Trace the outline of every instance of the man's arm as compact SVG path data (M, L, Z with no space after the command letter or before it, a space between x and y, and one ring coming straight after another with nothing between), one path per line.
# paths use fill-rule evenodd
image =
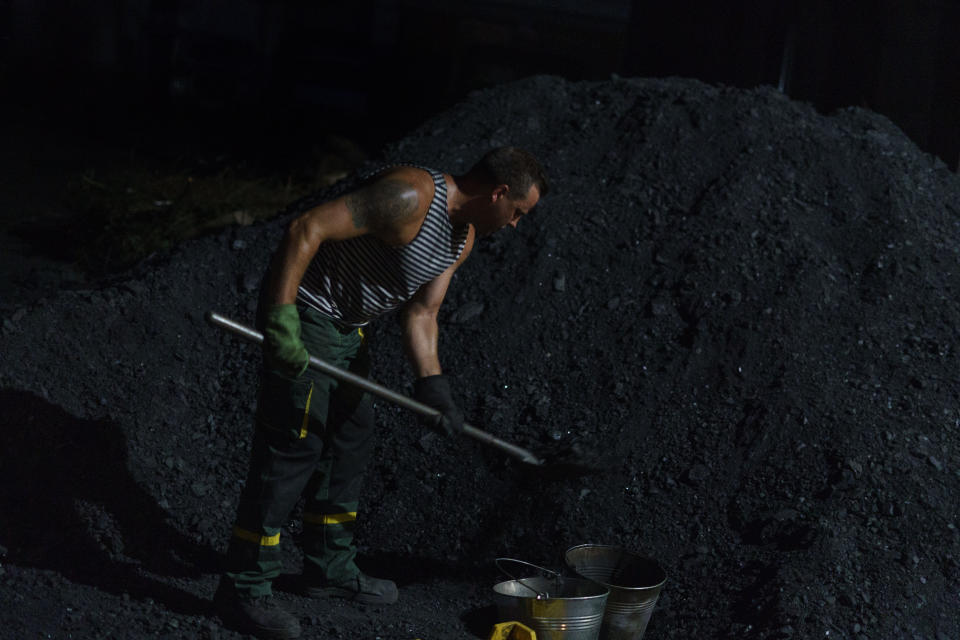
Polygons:
M438 312L454 273L467 257L473 245L475 232L471 226L464 248L457 262L432 281L421 287L403 309L403 342L405 351L415 373L414 394L415 399L439 411L441 415L436 419L425 419L426 423L432 428L448 435L460 432L464 424L464 416L454 400L448 377L443 375L438 356Z
M323 241L342 240L371 233L386 240L394 239L406 227L416 223L421 201L418 185L403 179L404 175L390 175L368 184L351 193L313 208L292 221L272 259L265 300L271 304L290 304L295 302L299 286L306 270Z
M404 350L417 378L442 374L438 353L438 337L439 331L437 319L439 309L444 299L454 272L468 257L474 242L474 231L471 227L463 250L457 262L430 282L422 286L412 298L404 305L402 316Z

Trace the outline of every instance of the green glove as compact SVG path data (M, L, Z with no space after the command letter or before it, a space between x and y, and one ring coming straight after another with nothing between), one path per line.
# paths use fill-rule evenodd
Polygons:
M263 352L267 366L289 377L297 377L305 371L309 363L309 354L301 339L301 327L299 315L295 304L274 304L269 307L264 324L264 332Z

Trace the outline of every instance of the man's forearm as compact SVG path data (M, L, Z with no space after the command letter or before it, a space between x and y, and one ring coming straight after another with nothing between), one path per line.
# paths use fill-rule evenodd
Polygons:
M404 315L404 329L403 336L405 353L412 366L415 376L419 378L442 373L438 355L438 336L439 332L436 314L411 312Z

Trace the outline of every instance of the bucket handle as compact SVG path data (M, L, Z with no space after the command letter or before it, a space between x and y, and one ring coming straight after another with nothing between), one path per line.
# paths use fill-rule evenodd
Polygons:
M561 574L557 572L535 564L512 558L501 557L495 559L495 564L499 570L525 588L535 593L538 599L545 599L549 598L549 593L543 593L536 589L524 583L522 579L517 578L501 566L501 561L513 562L534 568L544 573L552 574L559 590L562 579Z

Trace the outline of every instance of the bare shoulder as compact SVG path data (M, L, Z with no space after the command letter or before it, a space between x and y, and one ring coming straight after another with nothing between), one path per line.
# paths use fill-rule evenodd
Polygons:
M425 213L433 194L433 181L428 172L412 167L396 167L379 174L352 192L345 196L345 203L352 217L355 228L368 228L372 233L390 236L400 232L409 225L419 223Z
M433 176L427 170L411 166L398 166L387 169L377 177L388 178L398 180L411 184L422 195L426 195L428 200L432 197L434 186Z

